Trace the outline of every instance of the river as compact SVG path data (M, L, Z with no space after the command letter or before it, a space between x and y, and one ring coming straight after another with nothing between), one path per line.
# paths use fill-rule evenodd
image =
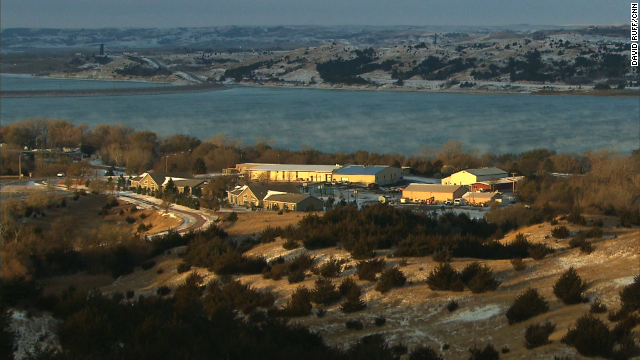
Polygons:
M180 133L205 139L219 133L225 133L240 139L246 144L251 144L260 136L273 139L276 147L298 150L302 144L326 152L353 152L359 150L416 154L423 145L438 147L450 139L460 140L469 148L496 153L517 153L539 148L578 153L588 150L607 148L626 154L640 147L640 99L635 97L567 96L501 95L445 93L356 91L285 88L242 87L237 86L223 91L152 95L38 98L1 98L0 103L0 118L3 125L30 117L57 118L88 125L124 123L138 130L152 130L163 136ZM49 79L2 75L0 79L2 91L60 89L145 87L148 83Z

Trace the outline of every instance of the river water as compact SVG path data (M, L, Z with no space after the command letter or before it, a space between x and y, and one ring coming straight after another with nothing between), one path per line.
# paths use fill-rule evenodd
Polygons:
M4 98L0 100L0 120L5 124L31 117L57 118L92 126L103 123L113 124L122 123L139 130L152 130L163 136L179 133L205 139L219 133L225 133L240 139L246 144L254 143L257 137L272 138L276 147L296 150L305 145L323 151L353 152L359 150L416 154L423 145L438 147L450 139L460 140L469 148L496 153L517 153L539 148L578 153L588 150L607 148L626 154L640 147L640 97L498 95L443 93L350 91L289 88L232 87L224 91L152 95L39 98ZM124 88L162 85L140 83L46 79L3 75L0 79L1 90L36 90L98 88Z

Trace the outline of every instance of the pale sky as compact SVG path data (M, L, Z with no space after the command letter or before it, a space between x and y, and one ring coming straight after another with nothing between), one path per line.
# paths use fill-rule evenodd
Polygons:
M1 0L0 5L0 24L1 28L23 27L70 28L139 27L193 27L235 25L454 25L469 25L473 26L526 24L537 25L579 25L628 24L630 20L630 2L618 0L183 0Z

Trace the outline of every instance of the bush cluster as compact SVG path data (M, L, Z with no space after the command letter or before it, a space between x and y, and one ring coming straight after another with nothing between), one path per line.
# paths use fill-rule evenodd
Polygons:
M311 292L311 299L313 303L320 305L328 305L340 300L341 294L331 280L327 278L318 278L315 282L315 288Z
M268 266L263 269L262 274L264 279L280 280L285 275L290 283L295 283L303 281L305 278L305 272L313 267L315 259L307 253L302 253L288 263L281 257L278 258L271 262Z
M157 294L161 296L163 296L168 295L171 291L171 290L168 286L164 285L163 285L159 287L158 287L156 291Z
M530 318L546 312L549 310L548 302L542 297L536 289L532 288L528 288L526 291L518 295L507 311L506 316L510 325L519 322L524 321Z
M364 327L363 323L361 322L362 321L350 319L352 320L347 320L345 323L347 329L356 330L362 330Z
M430 273L426 280L427 285L431 290L438 291L464 291L464 283L463 283L459 272L454 269L449 263L442 263Z
M523 271L525 268L526 270L526 264L525 264L523 259L518 257L511 260L512 267L517 271Z
M553 249L549 248L546 244L540 243L536 243L538 244L533 244L529 246L528 252L529 256L535 260L541 260L548 254L554 253Z
M557 226L559 227L555 227L552 231L552 236L557 239L564 239L570 236L570 232L568 228L565 226Z
M487 344L484 349L477 348L474 344L474 347L469 349L470 355L469 360L499 360L500 356L498 351L494 348L492 344Z
M246 314L250 314L260 307L265 308L269 308L274 304L275 298L270 292L264 292L258 291L245 284L243 284L238 281L231 281L224 283L220 281L212 281L208 286L208 292L204 299L204 303L207 313L212 316L223 313L228 309L238 310Z
M324 277L330 278L339 277L342 270L342 266L344 261L336 259L332 257L321 265L317 267L315 273L317 273Z
M532 324L527 327L525 333L525 347L528 349L532 349L551 343L548 338L552 334L555 329L556 325L548 321L538 324Z
M553 293L559 300L568 305L581 303L583 299L583 292L586 288L586 284L577 273L575 268L571 267L563 273L553 287Z
M310 314L312 307L311 301L312 293L306 287L300 286L295 290L290 299L285 306L281 311L282 315L290 317L295 317L306 316Z
M455 300L451 300L447 303L446 307L449 312L452 312L458 309L459 307L459 303Z
M395 267L384 270L376 284L375 290L380 292L385 293L389 291L395 287L402 287L406 282L406 278L401 270Z
M606 305L599 300L595 300L597 301L592 302L589 309L590 313L594 313L595 314L600 313L604 313L608 310L607 309Z
M629 311L640 311L640 276L636 276L633 283L629 285L624 287L620 294L620 298L623 307Z
M441 356L434 350L430 347L425 345L421 345L413 349L409 354L408 360L443 360L445 359Z
M147 260L141 263L141 268L144 270L148 270L152 268L156 265L156 262L153 260Z
M481 265L477 262L473 262L465 267L462 272L458 272L448 263L442 263L431 272L425 281L431 290L442 291L463 291L466 284L473 293L481 293L496 290L500 283L493 276L493 270L485 265Z
M136 229L136 230L138 233L142 233L147 231L151 229L153 226L153 225L149 223L150 224L146 224L140 223Z
M346 300L340 304L340 308L342 312L347 313L351 313L355 312L360 311L366 308L366 304L364 302L361 298L361 290L357 285L353 286L341 286L345 283L343 282L340 287L341 293L344 287L349 289L344 291L346 291Z
M595 356L609 357L613 352L614 339L609 329L605 323L596 316L590 314L586 314L578 319L574 327L569 329L566 335L562 338L561 342L574 347L581 355L590 357Z
M358 262L357 267L357 274L359 279L361 280L376 281L376 274L381 272L384 270L386 263L384 259L373 259L371 260Z

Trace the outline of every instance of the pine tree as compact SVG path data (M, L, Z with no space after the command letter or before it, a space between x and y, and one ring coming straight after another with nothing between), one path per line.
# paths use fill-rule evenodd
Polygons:
M565 304L569 305L572 304L577 304L581 302L583 298L582 294L586 287L586 283L581 278L573 267L570 267L567 271L563 273L554 286L553 291L554 295Z
M347 299L340 306L341 311L345 313L350 313L360 311L366 308L366 305L363 300L360 299L360 289L357 287L351 289L347 295Z
M311 294L311 298L314 303L318 304L327 305L339 300L341 295L340 293L330 279L324 278L320 278L315 281L315 287Z

